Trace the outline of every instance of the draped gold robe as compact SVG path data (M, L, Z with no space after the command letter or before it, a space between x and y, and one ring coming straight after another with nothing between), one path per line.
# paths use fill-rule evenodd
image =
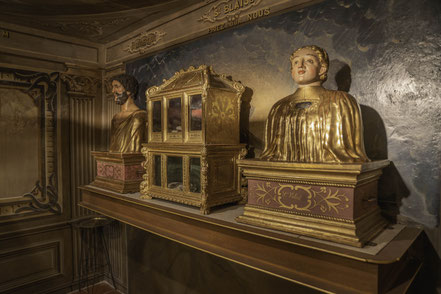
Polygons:
M260 158L275 161L306 162L340 162L345 163L369 161L364 149L363 130L359 106L354 98L345 92L328 90L318 86L300 88L292 95L286 97L279 101L272 107L267 120L265 130L265 148Z
M116 116L113 117L111 125L111 133L110 152L130 153L135 152L140 152L142 147L141 144L146 142L146 128L147 112L142 109L135 111L125 118L119 118Z

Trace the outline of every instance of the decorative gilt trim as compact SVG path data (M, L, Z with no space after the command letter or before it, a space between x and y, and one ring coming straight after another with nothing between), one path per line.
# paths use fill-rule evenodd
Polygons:
M169 196L169 194L154 192L150 191L146 196L148 197L140 197L143 199L147 199L158 198L169 201L186 205L198 207L201 207L200 202L199 200L191 200L187 198L178 198L171 196Z
M247 178L243 175L243 170L240 166L239 168L236 161L235 166L237 167L238 173L238 182L240 194L242 198L240 202L240 204L246 204L248 200L248 182ZM239 153L237 157L238 160L244 159L248 153L248 151L246 147L242 147L244 148L241 148Z
M322 215L315 214L304 212L293 211L291 210L289 211L276 208L270 207L265 206L264 209L262 206L250 204L246 204L246 207L261 209L281 213L288 213L288 214L304 216L316 218L321 219L336 221L352 224L355 222L354 220L335 217Z
M85 98L89 99L94 97L97 95L97 91L99 87L99 80L96 78L65 74L61 74L61 80L65 83L67 87L68 93L70 95L74 98Z
M150 158L152 155L148 153L148 151L147 147L142 147L140 152L144 155L145 159L141 164L145 170L145 172L142 177L143 177L143 181L141 182L140 187L141 199L152 199L147 193L148 190L150 185L150 178L151 176L148 171L149 162L153 162L154 161Z
M61 213L61 207L58 202L58 196L56 188L56 184L54 179L56 174L52 174L49 180L49 185L46 186L46 195L47 201L41 201L40 199L44 193L44 188L40 185L40 181L37 181L35 186L32 191L23 195L24 198L31 198L31 203L27 206L21 207L15 210L15 214L27 211L40 212L44 212L48 211L54 213Z
M200 169L201 175L200 183L201 187L201 211L204 215L209 213L209 209L207 201L208 189L208 183L209 165L207 159L208 151L205 145L202 149L201 154L201 171Z
M132 54L137 53L141 54L145 53L148 49L156 45L163 37L167 33L163 32L155 31L153 32L147 32L141 33L141 35L137 38L132 41L129 46L123 49L123 50L128 52Z
M42 178L37 180L35 186L29 193L25 193L20 199L25 200L24 205L13 205L9 207L15 208L14 214L20 214L24 212L49 212L58 214L63 211L59 203L57 176L57 139L56 135L57 125L57 84L59 77L59 73L34 73L28 74L17 72L13 72L12 76L17 80L24 83L22 86L27 88L21 90L30 96L37 105L39 99L43 99L45 124L44 133L46 147L43 156L43 174Z
M209 86L210 80L209 82L210 76L216 76L220 78L225 84L235 90L237 96L240 98L245 91L245 87L238 81L234 81L225 74L218 74L213 70L212 66L202 65L197 67L191 66L186 70L184 68L177 72L169 79L163 79L163 83L159 86L153 86L147 89L146 94L146 98L148 99L158 94L165 89L172 83L178 79L181 75L200 71L202 72L203 79L202 92L202 96L206 98L207 96L207 90ZM240 110L240 99L238 99L238 106Z
M311 185L315 185L332 186L339 187L354 188L358 186L358 184L342 184L331 182L318 182L314 181L296 180L291 180L278 178L268 177L263 177L247 176L247 179L261 180L264 179L264 180L280 182L285 183L300 184Z
M319 191L314 190L313 186L309 186L286 184L277 183L277 186L272 187L270 183L262 180L261 184L257 183L255 193L257 203L261 202L264 206L265 202L268 205L274 201L279 207L291 210L295 209L297 211L310 211L318 206L323 213L332 211L338 214L343 210L349 209L349 197L338 189L333 192L331 188L324 186L320 187ZM295 204L288 205L283 202L282 191L284 189L291 189L291 191L301 191L307 194L306 199L308 200L303 205Z
M147 99L159 92L161 91L177 79L179 78L179 76L185 73L189 73L197 71L199 71L207 69L209 67L206 65L201 65L198 67L191 66L186 70L182 69L174 74L170 79L163 79L163 83L159 86L153 86L147 89L146 93L146 97Z

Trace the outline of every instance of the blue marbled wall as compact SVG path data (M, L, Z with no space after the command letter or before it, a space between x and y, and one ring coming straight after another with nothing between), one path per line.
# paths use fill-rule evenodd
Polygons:
M386 173L387 182L382 197L383 206L396 206L401 215L430 227L438 226L440 199L441 88L441 2L437 0L357 0L329 0L300 11L295 11L271 17L194 41L128 64L127 72L136 76L141 85L140 105L145 98L143 93L147 87L161 84L164 78L169 78L178 70L202 64L212 65L216 72L230 75L252 90L252 95L249 127L251 144L255 145L258 155L263 135L263 125L270 108L276 101L293 92L294 84L291 79L289 57L294 49L302 45L315 44L327 49L331 60L329 80L324 84L326 88L348 90L361 104L365 122L368 154L373 158L388 158L394 163Z

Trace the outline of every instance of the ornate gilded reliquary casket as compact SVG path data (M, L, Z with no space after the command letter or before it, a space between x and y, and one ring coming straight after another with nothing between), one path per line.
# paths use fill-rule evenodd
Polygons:
M209 213L210 208L218 205L240 201L242 197L240 191L240 177L236 161L245 155L245 147L239 143L239 119L241 99L244 88L241 83L232 80L223 75L216 74L211 67L203 65L197 68L191 67L187 70L182 70L161 85L149 88L146 93L149 120L148 127L148 143L143 145L142 152L146 159L144 165L146 172L140 189L143 198L159 198L194 206L200 207L201 212L205 214Z

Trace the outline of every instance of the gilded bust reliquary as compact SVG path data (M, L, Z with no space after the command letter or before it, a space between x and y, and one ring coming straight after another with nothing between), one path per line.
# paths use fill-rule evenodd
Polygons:
M140 191L143 199L159 198L189 205L200 207L201 213L208 214L211 207L227 203L237 202L242 199L240 188L240 176L236 161L244 156L245 148L239 141L239 119L241 99L244 88L242 84L232 80L223 75L216 74L210 66L202 65L197 68L191 67L187 70L182 70L161 85L149 88L146 93L149 122L148 127L148 143L143 145L142 152L146 160L143 164L146 170Z
M378 195L378 180L384 167L390 164L388 160L371 161L367 156L364 149L363 128L360 109L354 97L345 92L324 89L321 84L327 79L329 60L326 50L314 45L302 47L294 51L291 57L291 75L299 87L294 93L276 102L270 110L265 129L265 148L260 159L239 159L238 164L248 182L248 195L244 213L237 218L237 222L304 235L354 246L361 247L377 235L386 227L387 223L382 217L377 203Z

